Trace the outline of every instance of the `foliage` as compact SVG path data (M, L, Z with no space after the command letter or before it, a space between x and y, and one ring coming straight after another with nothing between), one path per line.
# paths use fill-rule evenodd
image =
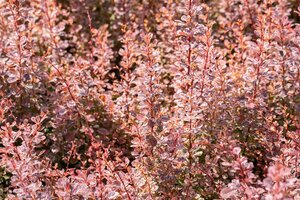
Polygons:
M13 199L222 199L300 199L300 23L300 9L298 1L288 0L133 0L0 0L0 133L1 143L0 198Z

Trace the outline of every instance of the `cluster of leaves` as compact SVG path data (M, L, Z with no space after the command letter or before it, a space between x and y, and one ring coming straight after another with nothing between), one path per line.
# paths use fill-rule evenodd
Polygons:
M176 199L300 199L300 9L298 1L287 0L102 0L0 0L0 152L1 158L0 197L10 199Z

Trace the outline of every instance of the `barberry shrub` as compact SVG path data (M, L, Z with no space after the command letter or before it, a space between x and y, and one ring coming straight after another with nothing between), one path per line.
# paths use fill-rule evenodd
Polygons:
M267 200L300 199L300 2L292 0L98 0L0 0L0 165L0 199L96 199L187 199L262 199Z

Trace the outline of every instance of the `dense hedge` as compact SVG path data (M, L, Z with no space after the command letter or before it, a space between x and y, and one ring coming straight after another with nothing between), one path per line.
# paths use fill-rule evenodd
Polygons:
M0 0L0 127L1 143L0 198L15 199L196 199L300 199L300 18L299 1L295 0L126 0Z

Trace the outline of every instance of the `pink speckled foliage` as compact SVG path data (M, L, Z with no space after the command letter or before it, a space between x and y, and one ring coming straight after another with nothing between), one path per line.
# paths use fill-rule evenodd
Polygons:
M146 200L150 199L191 200L229 199L234 200L300 200L300 3L296 0L47 0L0 0L0 199L25 200L107 200L111 199Z

